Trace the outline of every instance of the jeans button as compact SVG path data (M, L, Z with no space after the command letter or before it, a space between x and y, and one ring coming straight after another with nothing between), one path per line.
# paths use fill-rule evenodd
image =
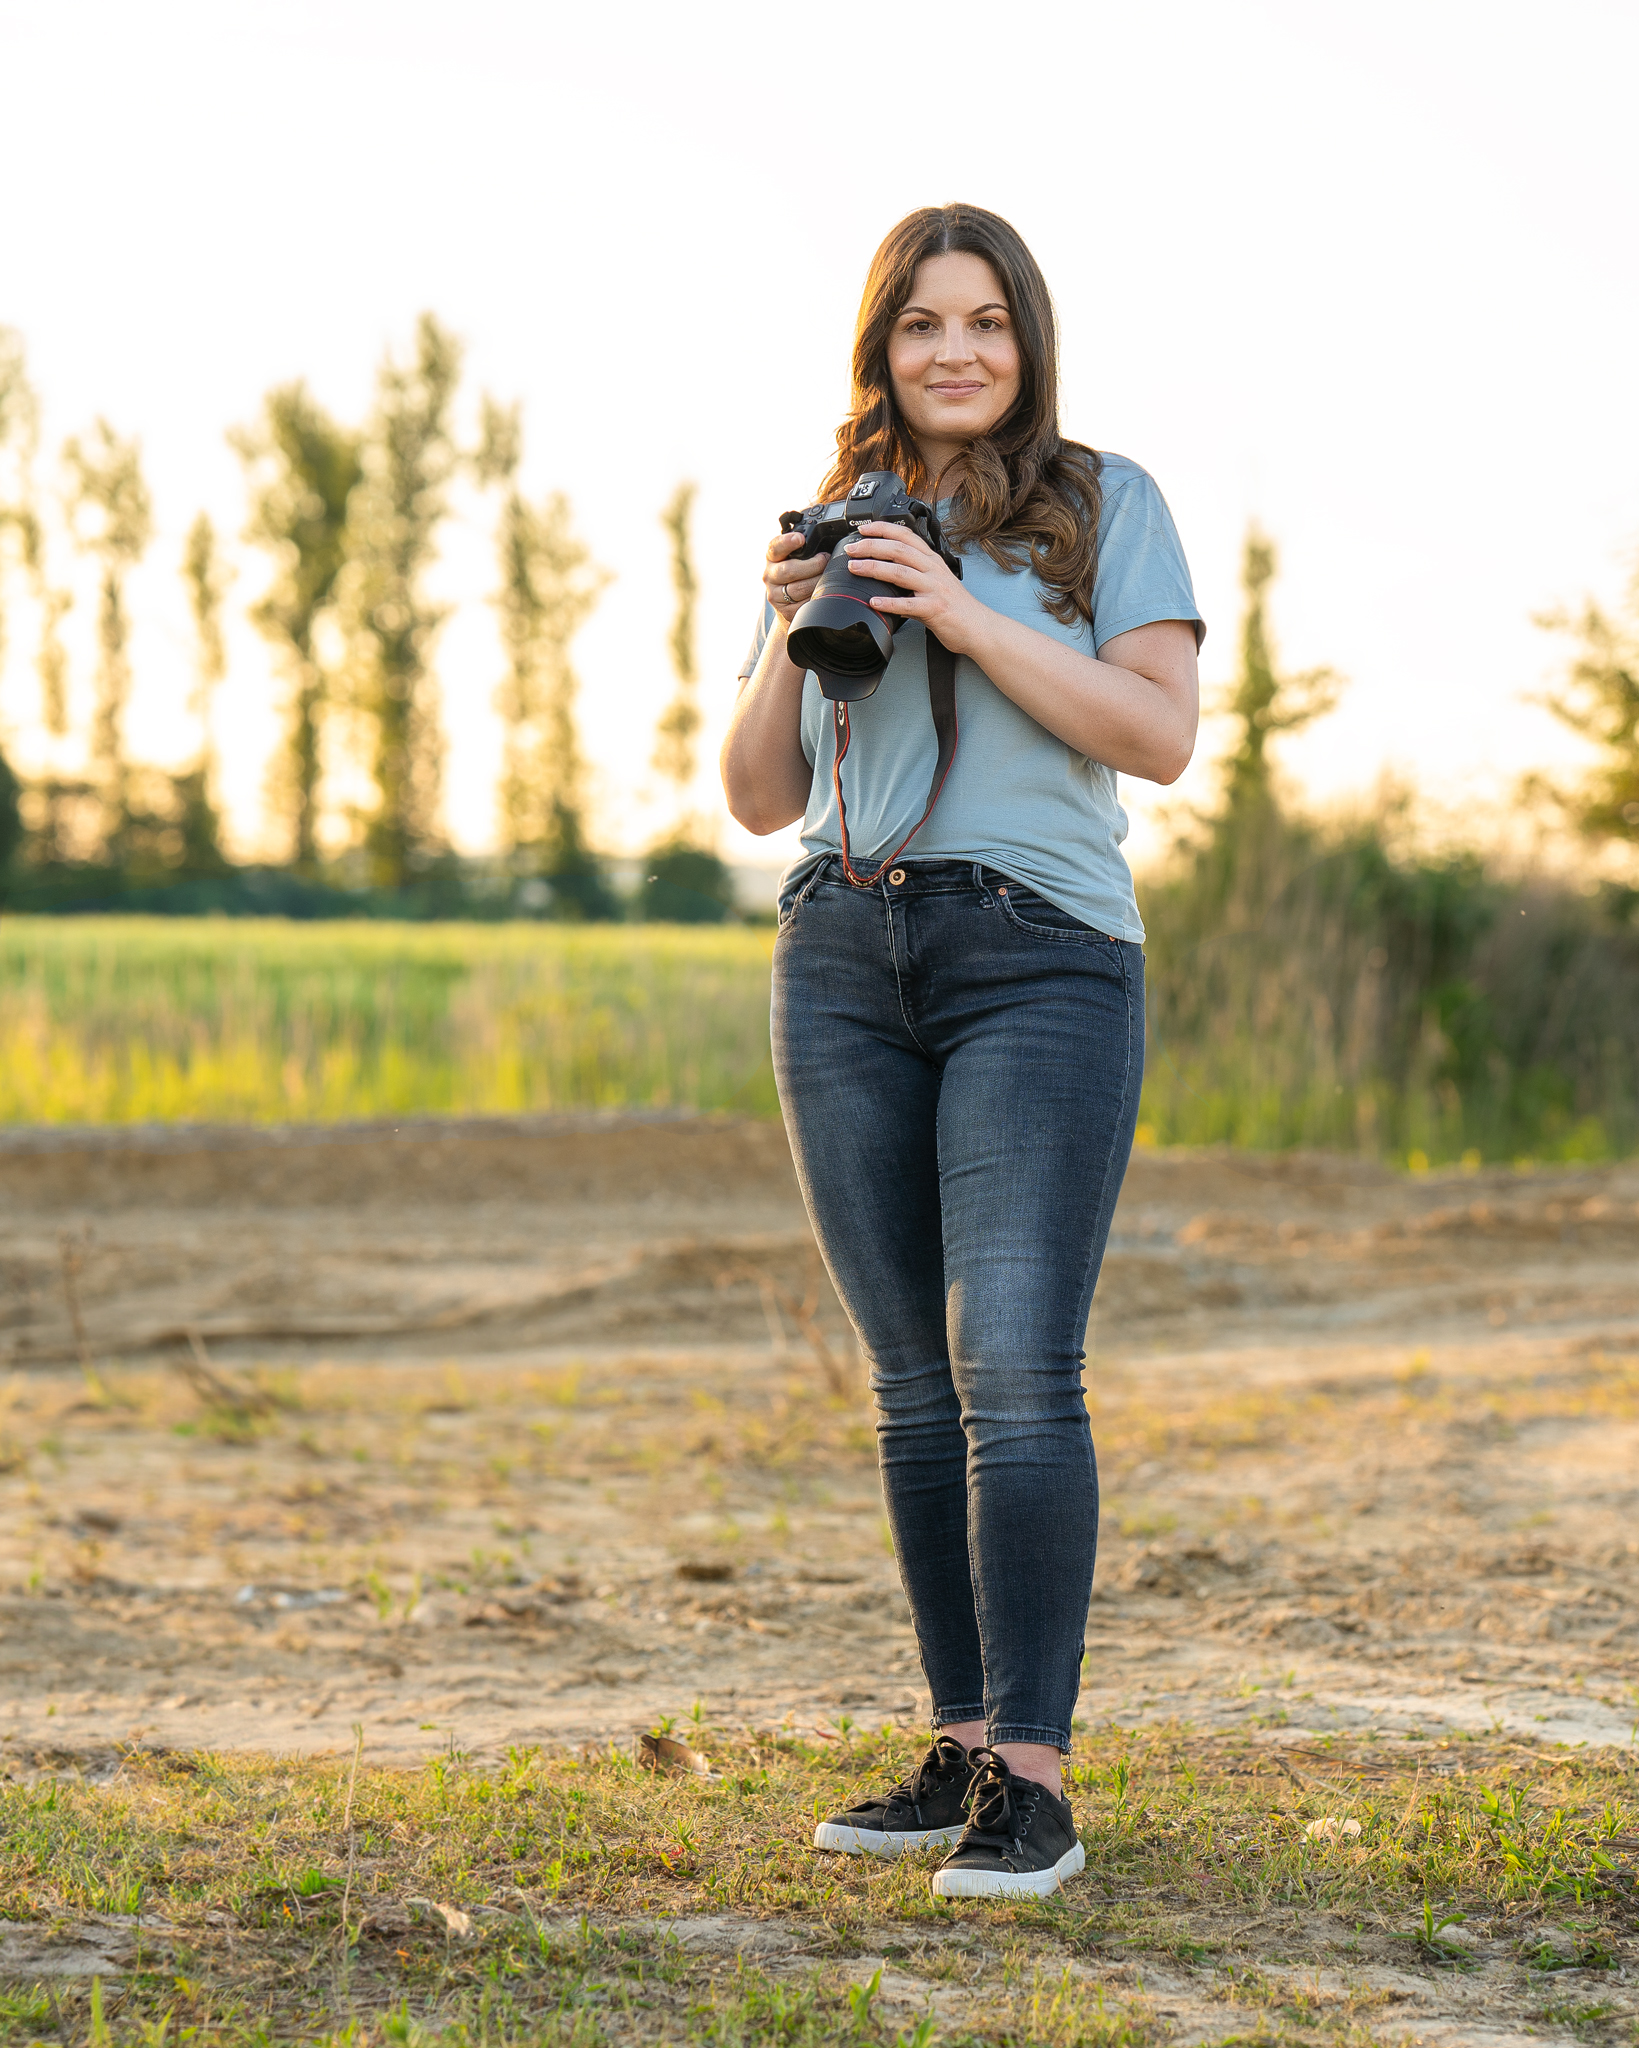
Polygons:
M906 879L905 872L902 868L895 868L890 873L888 878L891 885L897 886L902 885Z

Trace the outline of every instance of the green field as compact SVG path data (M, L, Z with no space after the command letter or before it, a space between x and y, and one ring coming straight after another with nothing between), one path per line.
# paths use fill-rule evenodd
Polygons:
M777 1114L768 1042L769 930L732 927L320 923L124 918L55 920L18 918L0 923L0 1123L117 1123L150 1120L286 1121L637 1106Z
M731 926L335 922L119 917L0 920L0 1123L119 1123L151 1120L296 1121L628 1107L778 1114L767 1035L772 930ZM1506 896L1467 913L1476 933L1460 960L1442 933L1455 919L1447 904L1366 915L1332 901L1334 879L1323 863L1303 873L1268 915L1232 901L1209 918L1188 890L1146 890L1148 1050L1140 1143L1334 1149L1408 1163L1621 1157L1639 1145L1639 932L1608 923L1578 896Z

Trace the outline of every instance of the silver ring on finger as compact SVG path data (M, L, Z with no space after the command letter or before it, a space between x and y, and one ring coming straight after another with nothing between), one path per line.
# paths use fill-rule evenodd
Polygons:
M790 595L788 583L781 584L781 591L782 601L789 605L792 601Z

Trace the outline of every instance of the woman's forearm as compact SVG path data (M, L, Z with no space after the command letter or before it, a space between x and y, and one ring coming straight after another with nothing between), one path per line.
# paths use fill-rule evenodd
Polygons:
M972 658L996 686L1039 724L1071 748L1120 772L1161 783L1176 781L1191 757L1198 718L1197 643L1193 619L1155 620L1108 639L1095 659L991 609L969 591L922 537L890 522L863 522L855 539L842 544L854 574L898 587L894 595L872 595L871 607L889 616L918 618L954 652Z
M1124 774L1163 784L1175 782L1191 758L1198 719L1194 632L1184 621L1161 621L1114 638L1094 658L985 607L961 648L1014 703L1071 748Z
M772 833L802 817L807 809L813 770L802 750L800 734L804 673L786 654L786 622L778 617L752 675L742 686L719 759L729 813L746 829L761 836Z

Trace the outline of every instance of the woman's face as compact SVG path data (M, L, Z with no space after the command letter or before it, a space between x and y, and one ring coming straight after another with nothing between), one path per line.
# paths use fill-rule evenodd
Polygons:
M888 365L895 398L912 436L936 473L963 446L997 426L1015 403L1021 384L1020 357L1012 319L1000 281L986 260L968 252L928 258L917 271L909 303L898 313L888 342Z

